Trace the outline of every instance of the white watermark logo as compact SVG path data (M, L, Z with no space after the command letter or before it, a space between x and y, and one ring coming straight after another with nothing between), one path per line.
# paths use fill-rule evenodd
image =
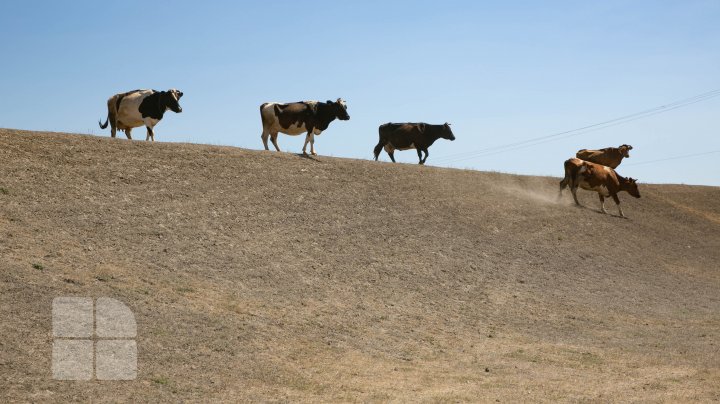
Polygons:
M92 380L94 375L97 380L135 380L137 373L137 347L134 339L137 332L135 319L131 310L121 302L110 298L98 298L94 305L93 298L77 297L58 297L53 300L52 313L53 336L52 367L53 378L59 380Z

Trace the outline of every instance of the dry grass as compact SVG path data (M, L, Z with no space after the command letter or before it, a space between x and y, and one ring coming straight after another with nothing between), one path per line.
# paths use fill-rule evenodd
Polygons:
M199 145L134 142L73 135L0 130L0 357L0 401L455 401L707 401L720 399L720 188L642 184L640 201L620 195L629 221L597 213L596 196L583 192L586 209L572 207L569 195L556 202L557 179L519 176L320 157L312 161L295 155ZM116 297L133 309L138 323L139 379L131 382L63 382L50 379L51 299L66 296Z

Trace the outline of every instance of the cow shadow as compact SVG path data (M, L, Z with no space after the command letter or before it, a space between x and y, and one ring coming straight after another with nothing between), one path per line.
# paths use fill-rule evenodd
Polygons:
M309 154L300 153L296 153L296 156L306 159L311 160L315 162L320 162L320 160L316 158L316 157Z
M629 218L627 216L623 217L618 214L609 213L611 212L604 213L599 209L583 205L579 205L573 204L570 206L573 206L578 209L583 209L602 215L608 216L614 218L626 220Z
M588 207L584 207L587 209L598 214L611 217L613 218L626 220L629 218L621 216L618 214L614 214L609 212L605 213L603 212L599 209Z

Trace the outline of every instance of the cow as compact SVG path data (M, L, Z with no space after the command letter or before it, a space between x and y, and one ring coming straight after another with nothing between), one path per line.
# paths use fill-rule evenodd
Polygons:
M280 151L277 141L278 132L293 136L306 133L306 139L302 149L303 155L307 155L306 149L309 142L311 155L317 155L314 146L314 136L319 135L328 128L329 124L336 119L346 121L350 119L345 101L340 98L333 102L329 100L327 102L307 101L288 103L277 103L273 102L263 103L260 107L260 111L263 128L261 136L265 150L269 150L268 143L269 136L276 150Z
M394 154L394 150L403 150L416 149L419 159L419 164L424 164L429 154L428 149L437 139L441 138L453 141L455 137L448 123L437 125L422 123L387 123L379 126L379 141L374 150L374 158L377 161L383 147L388 154L393 163L395 163ZM423 159L422 155L423 151L425 155Z
M160 91L144 89L131 91L114 95L107 100L108 114L105 123L99 122L100 128L105 129L110 123L111 129L111 137L115 139L117 130L124 131L128 139L132 139L131 134L132 129L144 125L147 129L146 140L154 141L154 133L153 129L163 117L164 113L168 110L178 113L183 112L178 100L183 96L182 92L176 89L171 89L167 91Z
M622 177L613 169L607 166L585 161L577 158L572 158L565 161L564 165L565 173L565 177L561 180L558 198L560 199L563 189L569 186L576 205L580 206L576 193L578 187L588 190L597 192L599 196L601 212L607 213L604 206L605 197L611 196L616 203L620 217L625 217L620 205L620 201L617 194L621 191L625 191L635 198L640 198L637 182L635 179Z
M624 158L630 158L629 151L633 149L633 147L627 144L623 144L617 148L611 147L595 150L582 149L577 152L576 157L582 160L610 167L614 169L618 167Z

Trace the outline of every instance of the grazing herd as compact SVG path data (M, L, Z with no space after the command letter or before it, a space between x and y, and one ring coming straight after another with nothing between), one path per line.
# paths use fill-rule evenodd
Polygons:
M636 179L623 177L615 171L624 158L628 158L632 146L624 144L618 147L595 150L582 149L578 151L575 158L567 159L564 164L564 177L560 183L559 199L565 188L569 187L576 205L580 205L576 193L578 188L598 192L601 212L606 213L604 202L606 197L614 198L620 217L625 217L617 193L624 191L637 198L641 198ZM280 151L277 139L279 133L295 136L305 133L306 137L302 151L306 156L308 143L311 155L317 155L314 145L314 136L322 134L335 119L346 121L350 119L346 102L339 98L333 102L306 101L290 103L269 102L261 104L262 139L265 150L269 150L268 139L272 141L275 150ZM179 102L184 93L174 88L167 91L137 90L114 95L107 100L108 113L105 123L99 122L101 130L111 126L111 137L116 137L117 130L123 131L128 139L132 139L131 132L133 128L145 126L147 131L146 140L154 141L154 128L168 110L178 113L183 112ZM394 164L394 151L416 149L421 166L429 156L428 148L437 140L441 138L453 141L455 137L448 123L437 125L422 123L386 123L379 126L379 140L373 151L376 162L383 148Z

